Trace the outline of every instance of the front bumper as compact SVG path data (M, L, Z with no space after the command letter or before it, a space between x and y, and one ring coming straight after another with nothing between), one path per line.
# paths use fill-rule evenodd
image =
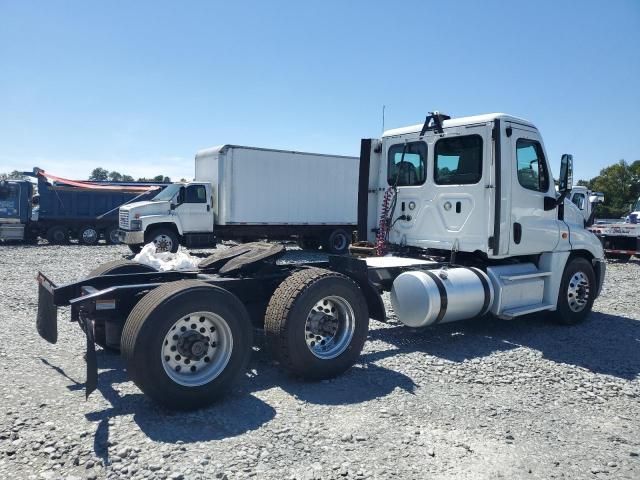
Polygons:
M119 229L117 233L118 240L122 243L130 245L136 245L144 243L144 231L130 231Z

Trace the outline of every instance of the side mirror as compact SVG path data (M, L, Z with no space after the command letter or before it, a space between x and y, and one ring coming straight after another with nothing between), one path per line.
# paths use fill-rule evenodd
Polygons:
M572 187L573 181L573 159L572 155L568 154L563 154L561 158L561 163L559 181L559 192L564 193L570 191Z

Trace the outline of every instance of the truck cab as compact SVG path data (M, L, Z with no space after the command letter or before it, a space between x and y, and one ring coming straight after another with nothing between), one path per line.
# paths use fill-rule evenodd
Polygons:
M386 131L381 140L370 140L368 205L366 216L366 229L359 237L374 242L385 236L390 244L433 250L453 250L479 254L491 260L579 248L588 250L595 258L602 253L594 236L582 236L587 230L582 229L572 237L565 221L565 204L558 200L543 140L536 127L526 120L503 114L489 114L453 119L444 116L429 118L429 125L419 125ZM390 189L397 192L391 204L385 204L384 197ZM390 224L380 226L379 218L390 218ZM362 207L359 214L366 215ZM360 226L365 227L361 217Z
M133 252L138 252L143 244L153 242L159 250L176 252L180 243L185 243L189 246L200 244L211 244L215 242L214 233L214 214L212 210L212 188L210 183L206 182L173 183L150 200L126 204L119 208L119 229L118 236L121 242L128 244Z
M600 192L594 192L590 190L585 186L574 186L568 196L568 200L574 205L575 205L582 215L585 227L593 225L595 218L595 212L596 204L604 202L604 194Z
M26 180L4 180L0 182L0 240L5 241L21 241L30 236L28 228L28 223L31 218L32 210L31 200L32 200L34 188L32 183Z

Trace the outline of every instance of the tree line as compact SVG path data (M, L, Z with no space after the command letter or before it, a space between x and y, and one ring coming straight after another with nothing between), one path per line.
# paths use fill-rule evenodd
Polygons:
M88 180L93 181L129 182L165 183L171 183L171 178L163 175L158 175L154 177L148 178L141 177L136 180L132 176L120 173L116 171L109 171L98 166L97 168L93 169L88 179ZM8 173L0 173L0 180L17 179L22 179L24 175L19 171L15 170ZM186 181L185 179L181 179L181 181Z
M624 216L631 211L631 205L635 203L640 196L640 159L628 164L624 159L618 162L602 169L598 175L589 180L579 180L576 185L583 185L593 191L601 192L604 194L605 200L603 204L597 204L596 213L596 218L619 218Z
M158 175L150 178L141 177L136 180L132 176L120 173L116 171L109 171L98 166L97 168L93 169L88 179L88 180L93 181L129 182L135 182L133 181L142 182L167 183L171 183L170 177L162 175Z

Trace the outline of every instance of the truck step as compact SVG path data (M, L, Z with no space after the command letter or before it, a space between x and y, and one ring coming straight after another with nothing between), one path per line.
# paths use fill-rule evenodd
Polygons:
M549 310L555 306L554 304L538 304L536 305L530 305L521 307L513 308L503 311L499 316L500 318L508 320L524 315L540 311Z
M547 272L541 271L543 272L537 272L521 274L507 275L501 275L500 278L501 280L510 282L534 278L538 278L551 276L551 272Z

